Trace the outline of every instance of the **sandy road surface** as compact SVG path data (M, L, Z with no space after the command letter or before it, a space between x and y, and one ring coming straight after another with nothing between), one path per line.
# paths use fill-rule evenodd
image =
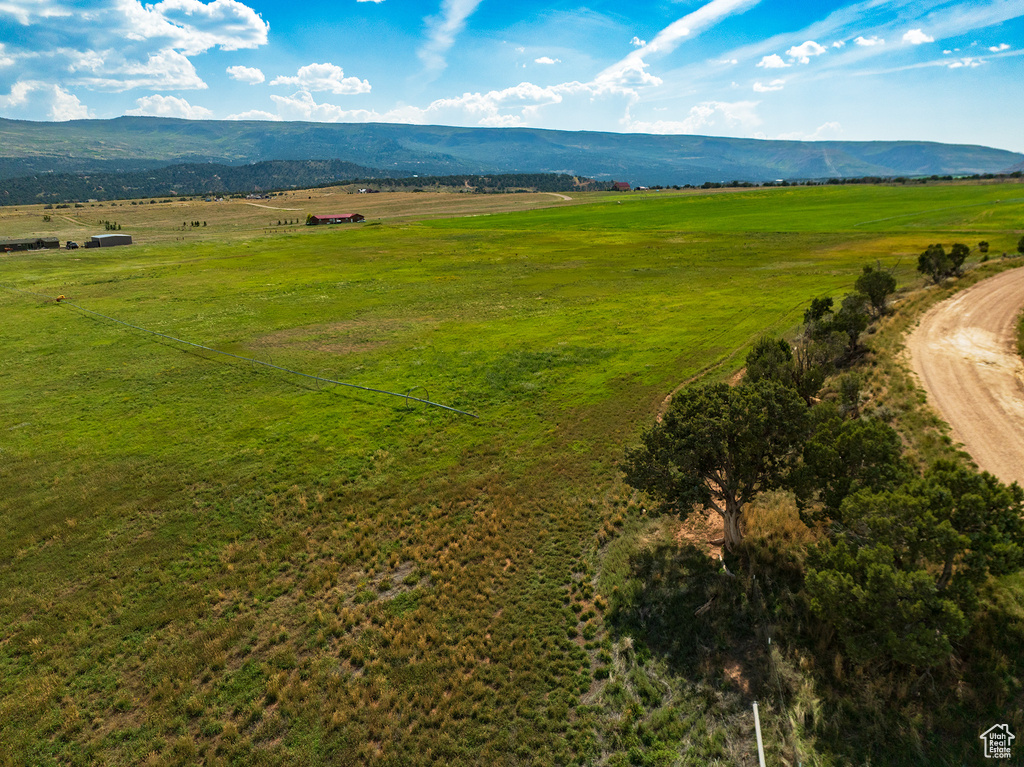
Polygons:
M929 401L952 427L954 439L962 443L981 469L986 470L1008 483L1014 481L1024 484L1024 364L1016 353L1015 321L1024 303L1024 268L1016 268L984 280L938 304L926 313L907 341L912 366L927 393Z
M277 207L259 204L255 203L248 202L244 204L272 210L300 211L303 209L297 208L287 208Z

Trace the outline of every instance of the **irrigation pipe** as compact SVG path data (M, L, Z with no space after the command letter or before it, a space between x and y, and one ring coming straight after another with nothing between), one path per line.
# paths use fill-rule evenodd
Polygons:
M363 391L386 395L403 399L407 402L416 402L474 418L480 418L477 415L423 398L411 396L411 392L424 387L416 386L403 393L363 386L327 378L298 371L264 361L227 352L162 333L111 317L68 301L64 296L56 297L5 286L1 286L10 291L40 297L78 310L127 327L136 330L199 349L250 363L253 367L257 365L316 381L318 386L322 383L334 384Z

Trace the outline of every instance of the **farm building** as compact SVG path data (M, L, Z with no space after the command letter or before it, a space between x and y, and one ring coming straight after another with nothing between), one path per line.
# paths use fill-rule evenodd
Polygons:
M630 191L632 186L627 182L614 182L612 187L614 191Z
M312 215L307 218L307 225L335 224L346 223L354 223L364 221L366 217L357 213L337 215Z
M56 249L60 247L60 243L58 238L28 238L26 239L20 239L0 240L0 252L6 252L32 250L39 249Z
M132 236L127 234L105 234L92 236L85 246L91 248L100 247L106 247L132 244Z

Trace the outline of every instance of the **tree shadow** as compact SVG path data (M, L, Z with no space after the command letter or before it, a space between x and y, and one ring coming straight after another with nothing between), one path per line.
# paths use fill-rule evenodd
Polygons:
M608 624L616 634L630 636L639 653L646 651L663 659L671 673L690 680L735 689L746 697L758 691L764 673L758 669L767 656L758 638L766 637L764 615L760 614L763 603L755 583L753 593L749 578L728 575L720 563L692 544L662 543L635 553L629 559L629 576L612 601Z

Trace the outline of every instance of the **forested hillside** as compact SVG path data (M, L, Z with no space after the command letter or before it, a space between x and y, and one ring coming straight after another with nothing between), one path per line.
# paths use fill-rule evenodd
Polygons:
M685 135L626 134L590 131L575 132L518 128L466 128L396 124L299 123L244 121L199 121L146 117L121 117L110 120L86 120L52 123L0 120L0 177L24 176L32 172L90 170L89 162L161 161L165 164L207 162L238 165L274 160L339 160L408 176L495 173L561 173L647 185L700 184L708 181L840 178L856 176L917 176L998 173L1019 165L1024 155L988 147L915 141L829 142L778 141Z

